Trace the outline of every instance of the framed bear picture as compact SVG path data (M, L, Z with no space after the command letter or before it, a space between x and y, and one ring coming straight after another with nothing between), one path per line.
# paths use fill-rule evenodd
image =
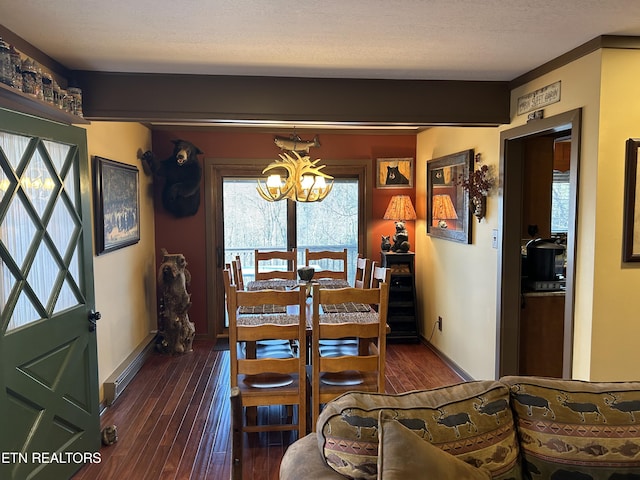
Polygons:
M413 188L414 171L413 166L414 158L377 158L376 188L387 188L391 189L396 188Z
M95 210L96 250L98 256L139 242L140 238L139 209L139 186L138 169L134 166L94 156L94 189L95 195L94 202Z

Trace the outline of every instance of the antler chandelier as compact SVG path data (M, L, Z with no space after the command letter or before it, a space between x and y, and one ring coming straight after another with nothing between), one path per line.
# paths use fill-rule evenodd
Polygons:
M270 173L264 183L258 180L257 190L263 199L272 202L288 199L298 202L320 202L332 191L333 177L321 171L326 165L317 165L320 159L312 161L308 154L301 155L295 150L290 150L293 156L286 152L279 154L280 158L263 169L263 174L281 169L285 171L286 175L283 179L280 173Z

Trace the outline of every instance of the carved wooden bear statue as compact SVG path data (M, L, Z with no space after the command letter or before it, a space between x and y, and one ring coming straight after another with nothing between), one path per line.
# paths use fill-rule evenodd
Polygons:
M191 305L191 296L185 288L190 285L191 277L190 273L186 268L187 263L183 254L169 254L166 249L162 249L163 259L159 269L157 282L161 292L161 300L159 334L160 338L159 349L166 353L186 353L192 351L192 344L195 333L195 326L189 319L187 312Z
M408 233L405 226L405 222L399 221L395 222L396 232L393 237L394 245L390 248L394 252L408 252L410 247L408 239Z
M141 159L145 172L151 173L156 177L164 177L165 181L162 193L162 200L164 208L176 217L192 216L197 212L200 204L200 186L202 171L197 155L204 153L197 147L186 140L173 140L174 148L172 155L164 160L158 161L152 152L148 151L143 154Z

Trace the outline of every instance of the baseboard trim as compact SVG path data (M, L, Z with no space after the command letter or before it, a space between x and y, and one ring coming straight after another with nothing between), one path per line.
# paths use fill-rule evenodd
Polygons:
M464 381L472 381L475 379L465 371L454 362L447 356L439 350L425 338L420 335L420 339L423 344L429 348L446 364L460 376L461 376Z
M140 344L123 362L104 383L104 402L105 408L112 405L139 371L148 357L155 350L155 333L150 333Z

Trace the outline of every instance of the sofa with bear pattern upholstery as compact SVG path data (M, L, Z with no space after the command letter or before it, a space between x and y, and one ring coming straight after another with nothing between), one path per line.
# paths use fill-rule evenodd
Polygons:
M327 404L317 420L316 431L294 442L286 451L280 466L280 480L379 479L386 480L424 478L444 479L553 480L624 480L640 479L640 382L619 382L601 383L533 377L509 376L496 381L475 381L429 390L416 391L395 395L349 392Z

